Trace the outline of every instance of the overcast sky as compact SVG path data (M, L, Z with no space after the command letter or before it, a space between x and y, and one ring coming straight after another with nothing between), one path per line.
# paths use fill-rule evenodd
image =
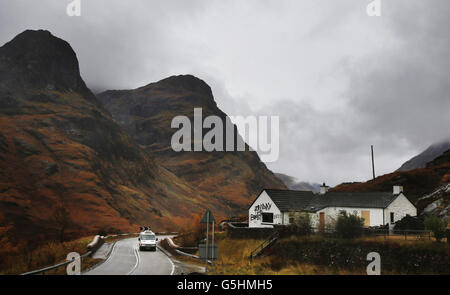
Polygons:
M431 144L450 137L450 2L446 0L382 0L382 17L369 17L366 13L367 0L159 0L81 0L82 16L67 17L66 6L71 0L0 0L0 44L5 43L25 29L46 29L69 42L78 54L83 78L93 91L135 88L175 74L192 74L206 81L212 88L218 105L229 115L278 115L280 119L280 159L267 165L275 172L286 173L304 181L324 182L333 185L346 181L363 181L371 178L370 144L375 146L377 175L389 173Z

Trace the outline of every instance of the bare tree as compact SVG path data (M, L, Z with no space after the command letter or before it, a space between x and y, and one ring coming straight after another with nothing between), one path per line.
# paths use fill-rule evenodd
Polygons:
M72 220L71 220L69 212L63 204L58 204L53 211L52 218L51 216L50 221L55 229L56 229L60 242L62 243L64 242L65 234L66 230L73 224Z

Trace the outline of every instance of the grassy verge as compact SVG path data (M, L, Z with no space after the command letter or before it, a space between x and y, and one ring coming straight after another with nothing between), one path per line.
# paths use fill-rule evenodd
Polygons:
M219 257L215 264L215 274L234 275L366 275L367 255L371 251L380 252L382 259L382 274L442 274L448 261L450 253L450 247L443 243L437 243L433 241L427 241L381 240L377 238L363 238L352 240L344 240L327 238L320 235L305 237L294 236L281 239L261 257L250 260L248 258L250 254L264 240L252 239L234 239L227 237L225 233L221 233L216 236L219 250ZM194 259L183 257L183 260L202 265L202 262Z
M215 241L218 245L219 257L214 263L215 269L214 273L209 274L234 275L317 275L340 274L360 274L360 272L338 269L307 264L302 264L293 262L283 267L274 266L273 260L270 256L256 258L251 261L248 258L251 252L264 241L261 239L232 239L226 236L225 232L217 233ZM178 260L197 265L204 266L204 262L200 260L175 254ZM178 244L183 245L183 239L174 239Z
M87 245L93 240L93 236L85 237L73 241L61 243L59 242L48 242L31 250L23 249L13 249L9 252L2 253L0 274L20 274L29 271L51 266L65 261L68 253L73 252L77 252L81 255L87 252ZM84 257L81 266L83 270L92 266L101 261L101 259L94 259L90 257ZM66 270L64 266L57 269L45 273L47 274L65 274Z
M328 267L302 263L298 263L294 261L289 262L282 266L273 262L273 257L267 256L256 258L250 261L248 258L252 250L256 248L264 240L242 239L229 239L225 237L218 240L219 254L219 258L215 264L215 274L232 275L318 275L341 274L360 274L360 272Z
M270 265L272 269L279 269L294 264L309 265L313 264L322 267L330 268L339 272L343 269L346 271L364 274L367 266L367 255L371 252L376 252L380 254L381 258L381 269L383 274L448 274L450 270L450 248L447 244L430 241L417 241L413 242L407 241L377 240L379 239L364 238L349 240L328 238L317 235L307 237L301 237L293 236L279 240L275 246L264 253L271 257Z

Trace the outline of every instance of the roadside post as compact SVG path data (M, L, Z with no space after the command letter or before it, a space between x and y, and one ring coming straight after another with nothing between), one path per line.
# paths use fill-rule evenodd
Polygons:
M205 267L205 271L207 274L208 270L208 259L209 253L208 249L209 231L209 209L206 213L207 218L206 219L206 225L207 223L206 230L206 257L205 262L206 260Z
M215 221L213 217L212 222L212 242L211 240L212 244L211 250L212 256L212 271L214 274L214 255L215 257L214 252L214 237L215 225Z
M203 217L200 221L200 223L206 223L206 244L200 244L199 247L199 254L200 258L205 258L205 271L207 274L208 270L208 260L211 259L212 265L212 270L214 273L214 261L217 257L217 247L214 243L215 220L213 215L211 211L207 209ZM209 226L210 222L212 225L212 237L211 246L209 243Z

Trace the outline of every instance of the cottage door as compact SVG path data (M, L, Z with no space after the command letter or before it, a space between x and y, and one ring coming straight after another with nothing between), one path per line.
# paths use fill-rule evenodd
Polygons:
M324 231L325 225L325 214L326 213L322 212L318 215L320 216L319 223L319 229L320 231Z
M370 225L370 211L361 211L361 216L364 220L364 226L369 227Z

